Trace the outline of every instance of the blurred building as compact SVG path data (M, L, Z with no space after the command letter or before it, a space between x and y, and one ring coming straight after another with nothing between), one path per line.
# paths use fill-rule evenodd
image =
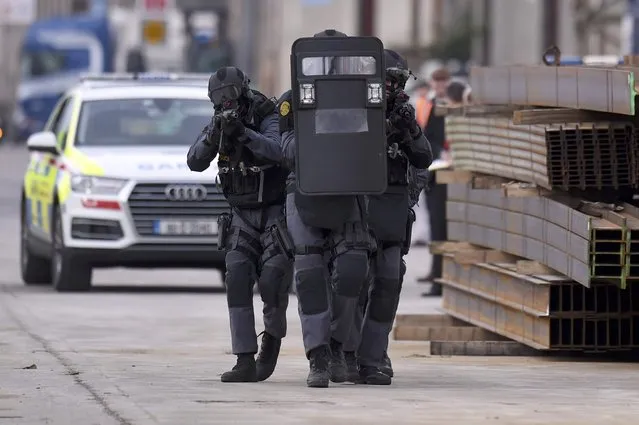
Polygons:
M475 59L479 62L485 62L493 64L540 63L543 50L553 44L557 45L564 55L576 56L591 55L620 55L628 52L622 50L623 41L622 22L627 9L627 2L622 0L474 0L472 4L475 23L478 27L486 27L482 37L478 37L474 46Z
M13 101L15 94L15 88L19 79L20 70L18 65L20 48L25 32L30 24L37 19L82 12L87 10L89 3L85 0L0 0L0 6L13 8L12 13L0 12L0 51L0 99L0 116L9 114L8 109L12 108Z
M247 70L262 91L270 95L278 95L290 87L290 48L295 39L305 36L309 36L328 28L333 28L351 35L358 35L366 13L362 8L368 3L374 3L372 10L373 15L368 23L373 34L381 38L388 47L399 47L417 44L426 45L433 39L432 8L436 2L424 0L418 2L417 31L413 28L415 5L415 0L393 0L369 2L358 0L234 0L229 2L230 12L230 36L234 43L237 52L236 59L237 65Z
M557 44L565 55L606 54L620 54L621 21L626 9L626 2L622 0L371 0L235 0L229 2L230 14L230 36L237 53L235 62L251 74L262 90L270 94L279 94L290 85L290 46L296 38L310 35L327 28L332 28L354 35L362 34L362 20L369 19L367 30L382 39L387 47L401 49L405 51L418 50L443 37L462 22L461 15L471 13L475 35L472 39L473 62L490 64L539 63L544 49L552 44ZM413 60L412 69L423 69ZM435 59L417 56L420 60Z

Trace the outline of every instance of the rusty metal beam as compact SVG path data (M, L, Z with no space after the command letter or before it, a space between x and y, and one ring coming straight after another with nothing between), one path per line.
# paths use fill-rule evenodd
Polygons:
M612 284L598 283L591 288L586 288L562 276L525 276L515 272L516 266L512 264L460 264L451 256L445 256L442 283L444 287L443 296L443 306L445 311L452 316L537 349L548 350L621 350L639 347L639 334L635 330L639 324L639 286L635 285L626 292Z
M639 222L636 217L625 211L617 212L597 208L587 214L574 208L571 204L580 205L570 198L534 196L520 198L503 196L502 189L473 189L463 184L448 184L447 216L448 239L456 241L462 241L501 251L538 262L588 287L593 280L604 279L617 282L625 288L631 260L629 248L639 244ZM601 218L595 217L588 214L600 214Z
M473 171L535 184L547 189L616 190L626 187L635 188L639 186L639 143L634 126L627 122L600 122L595 124L563 125L514 125L509 119L450 116L447 120L447 135L451 141L451 150L455 169Z

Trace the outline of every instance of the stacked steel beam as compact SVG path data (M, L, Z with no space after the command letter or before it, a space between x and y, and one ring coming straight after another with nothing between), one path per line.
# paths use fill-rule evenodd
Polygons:
M542 126L538 125L514 125L508 118L449 117L447 125L447 136L453 141L452 148L453 160L456 168L480 172L532 183L548 189L568 190L573 189L619 190L624 188L639 189L639 142L633 125L624 122L583 125Z
M612 195L614 199L628 199L628 193L639 193L639 126L635 127L635 68L514 66L473 69L470 74L474 98L481 104L494 106L495 110L510 105L515 109L533 108L537 114L519 114L531 118L520 126L502 115L449 116L447 122L447 135L451 144L454 169L502 177L522 187L535 185L545 189L533 195L508 196L508 188L477 189L471 184L449 184L447 210L449 240L470 243L479 249L497 250L521 260L533 261L549 272L544 276L528 276L517 272L515 265L459 262L451 255L446 256L443 277L445 311L454 316L539 349L602 350L639 348L639 282L632 281L639 279L639 208L621 202L612 206L592 197ZM566 108L589 112L591 120L573 119L560 120L557 116L579 116ZM553 119L553 107L558 113ZM588 203L580 196L588 196Z
M629 278L639 278L633 265L639 252L635 251L634 258L632 248L639 244L639 216L632 206L626 205L623 210L614 211L588 203L576 203L564 194L551 194L544 196L507 197L502 189L472 189L468 184L448 184L447 216L449 240L464 241L504 252L541 263L587 287L594 281L607 281L617 283L624 289ZM594 210L600 217L591 216Z
M605 351L633 349L639 348L639 284L633 283L626 291L611 283L596 283L590 288L585 288L564 277L553 275L528 276L516 272L516 267L510 263L490 263L466 264L455 261L454 256L445 256L443 278L439 281L444 284L443 306L447 313L460 319L535 348L545 350L572 350Z

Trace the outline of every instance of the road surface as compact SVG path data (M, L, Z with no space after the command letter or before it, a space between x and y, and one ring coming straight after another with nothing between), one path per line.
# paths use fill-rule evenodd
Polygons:
M639 367L635 364L562 361L534 358L426 357L426 343L393 343L390 351L397 375L391 387L367 387L341 383L328 389L306 389L307 363L303 353L296 300L292 297L289 312L290 331L284 342L278 368L270 381L252 384L221 384L219 375L233 365L234 359L229 353L229 332L225 301L217 273L204 271L147 271L107 270L96 273L96 289L86 294L57 294L48 288L22 286L18 271L18 197L21 178L27 156L22 149L0 147L0 270L0 425L48 424L63 425L101 425L294 424L496 424L631 424L639 413ZM415 250L408 258L409 267L400 312L436 313L440 300L418 297L423 287L414 281L427 270L429 258L424 250Z

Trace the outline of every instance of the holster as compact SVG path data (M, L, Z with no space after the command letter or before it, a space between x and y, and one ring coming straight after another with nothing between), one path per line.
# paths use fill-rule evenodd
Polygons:
M401 249L401 255L407 255L411 246L412 232L413 225L416 220L416 215L412 208L408 208L408 219L406 222L406 233Z
M231 226L232 220L232 215L229 213L223 213L218 216L217 220L218 226L218 250L226 250L227 241L229 234Z
M283 218L278 219L276 223L272 225L269 229L271 235L275 244L289 259L293 259L295 254L295 246L293 241L288 231L286 222L285 217L281 217Z

